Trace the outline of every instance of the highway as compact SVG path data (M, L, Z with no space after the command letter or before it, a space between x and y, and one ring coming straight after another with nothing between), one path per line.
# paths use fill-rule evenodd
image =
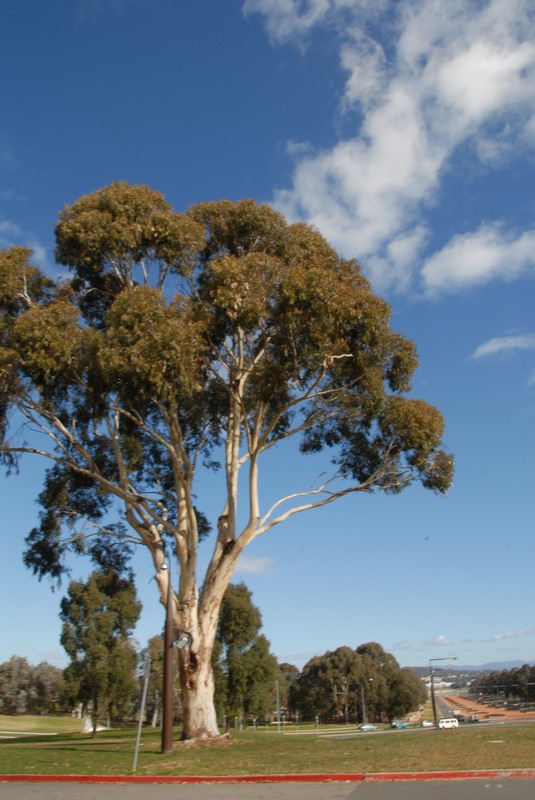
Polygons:
M428 781L419 782L409 781L366 783L330 783L219 785L196 784L192 785L174 784L170 785L138 784L120 785L62 784L58 783L24 784L0 783L0 800L103 800L145 800L148 796L152 800L533 800L535 781L527 779L494 781L482 780L460 781L456 780Z

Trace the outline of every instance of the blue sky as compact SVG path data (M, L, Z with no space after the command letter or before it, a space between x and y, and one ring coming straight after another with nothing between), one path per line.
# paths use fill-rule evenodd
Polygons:
M421 361L413 393L437 405L447 418L446 444L456 457L455 484L446 499L414 487L397 497L353 497L279 527L254 544L236 575L251 587L275 655L301 666L311 656L339 646L377 640L404 665L424 664L429 658L455 656L464 664L535 658L534 518L535 513L535 11L528 0L198 0L17 0L3 5L0 44L0 248L20 243L34 248L36 261L54 276L53 231L59 210L80 196L120 179L161 190L178 211L202 200L254 198L317 226L343 256L356 256L375 288L393 306L393 327L417 342ZM3 480L0 552L0 601L3 613L0 662L14 654L63 664L58 609L61 593L34 579L22 564L23 539L36 521L41 464L27 460L19 476ZM264 500L303 485L321 470L321 460L280 451L266 465ZM135 562L144 613L136 634L141 643L161 630L163 620L147 558L139 553ZM199 482L199 504L215 518L222 508L220 478L211 474ZM73 562L73 578L83 574L84 565Z

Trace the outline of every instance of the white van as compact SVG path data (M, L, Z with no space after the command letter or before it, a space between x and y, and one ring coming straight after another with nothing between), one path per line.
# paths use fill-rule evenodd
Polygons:
M459 721L455 718L442 718L438 720L438 729L453 729L459 727Z

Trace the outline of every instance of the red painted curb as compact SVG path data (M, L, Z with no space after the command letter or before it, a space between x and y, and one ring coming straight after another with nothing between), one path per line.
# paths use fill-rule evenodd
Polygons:
M366 782L411 780L416 781L443 780L476 780L535 779L535 768L526 769L457 771L447 772L374 773L297 774L226 776L137 776L133 775L117 776L49 775L0 775L0 782L30 782L95 783L180 783L188 784L199 783L294 783L317 782Z

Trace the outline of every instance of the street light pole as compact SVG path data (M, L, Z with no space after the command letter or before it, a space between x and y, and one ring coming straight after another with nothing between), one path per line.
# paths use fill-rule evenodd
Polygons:
M363 724L366 724L368 722L367 718L366 709L365 698L364 687L362 683L360 684L361 694L362 716L363 720Z
M457 660L457 657L441 657L439 658L435 658L429 659L430 677L430 686L433 711L435 730L438 726L437 712L435 696L433 678L433 673L432 662L439 661L450 661Z
M361 697L363 724L367 724L368 721L367 716L366 708L365 695L364 687L363 683L360 683ZM368 681L369 683L373 682L373 678L369 678Z

